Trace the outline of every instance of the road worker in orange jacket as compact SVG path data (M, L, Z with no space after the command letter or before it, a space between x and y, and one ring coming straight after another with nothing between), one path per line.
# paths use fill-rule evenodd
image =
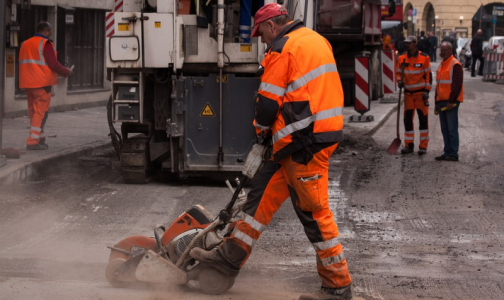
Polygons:
M71 70L62 66L57 60L52 41L49 39L52 33L52 27L48 22L44 22L39 23L36 29L37 33L31 38L23 42L20 50L19 59L19 87L26 90L28 101L28 108L31 126L29 135L26 144L28 150L47 150L48 146L45 141L43 128L47 119L51 98L51 86L57 85L57 74L66 77L72 74Z
M261 41L267 44L265 57L260 66L261 82L256 100L254 125L258 134L272 136L273 154L270 160L266 161L252 180L252 185L243 209L242 219L238 221L231 235L218 248L211 251L195 248L190 253L197 260L208 263L231 276L235 277L250 255L254 244L284 201L290 200L298 217L303 225L306 233L316 252L318 273L323 285L319 293L302 295L300 299L352 299L351 280L333 214L328 204L328 175L329 159L342 137L343 119L342 110L344 98L341 83L330 44L317 33L303 26L301 21L292 21L284 8L277 4L267 4L256 13L252 37L261 36Z
M408 36L404 42L407 52L398 58L396 70L396 77L399 87L404 89L404 104L405 146L400 152L404 154L413 153L414 149L414 132L413 123L415 111L417 111L419 120L420 142L418 154L421 155L426 154L429 137L428 114L428 101L432 83L432 76L429 55L418 50L416 37L412 36ZM404 73L402 76L402 70L404 67Z
M452 44L449 42L442 42L440 55L443 60L440 65L437 71L436 78L435 113L439 115L440 125L444 143L443 154L434 158L439 161L459 161L459 144L458 121L458 111L460 106L463 101L463 69L461 64L452 54Z

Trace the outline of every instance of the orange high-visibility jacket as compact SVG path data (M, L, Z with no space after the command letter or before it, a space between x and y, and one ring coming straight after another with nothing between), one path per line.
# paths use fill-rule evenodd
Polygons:
M404 76L403 80L405 92L409 92L411 93L429 91L431 90L432 82L432 76L431 71L430 60L428 55L422 52L417 50L415 54L411 56L407 53L399 56L397 63L396 72L396 76L397 80L401 80L401 63L405 62L406 64L404 70Z
M20 50L19 59L19 88L38 88L48 86L52 86L57 84L57 73L51 70L45 61L43 54L44 47L47 42L51 43L51 41L39 36L35 36L23 42Z
M259 70L261 81L256 101L255 116L254 124L257 132L271 130L273 139L273 159L277 161L303 148L316 143L336 143L342 140L343 117L342 112L344 97L341 83L332 51L329 42L317 33L303 26L301 21L297 20L287 25L281 33L269 44Z
M452 56L447 59L442 61L438 69L436 77L436 92L437 96L436 101L449 100L452 85L453 69L456 64L461 65L459 61ZM463 103L463 84L462 88L456 100Z

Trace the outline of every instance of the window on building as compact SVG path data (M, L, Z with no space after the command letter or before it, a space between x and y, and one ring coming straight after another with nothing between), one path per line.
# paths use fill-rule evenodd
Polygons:
M47 21L47 6L40 6L32 5L30 10L17 8L17 21L21 24L19 33L18 34L18 38L21 43L30 38L36 33L36 26L42 21ZM16 50L16 56L15 65L16 69L15 84L15 95L21 95L25 94L24 89L19 89L19 54L20 46Z
M81 9L76 9L74 16L74 23L71 27L71 41L66 41L69 53L69 58L68 67L75 65L74 74L68 78L68 90L73 90L96 89L103 88L104 78L104 57L105 29L104 25L105 19L105 13L103 10Z

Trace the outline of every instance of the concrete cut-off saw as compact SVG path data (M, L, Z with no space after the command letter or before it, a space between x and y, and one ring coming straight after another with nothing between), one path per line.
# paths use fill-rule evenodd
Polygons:
M106 279L115 287L127 287L137 283L160 284L174 284L183 285L192 281L198 281L202 291L207 294L220 294L228 290L233 286L235 278L227 275L210 266L191 257L189 253L195 246L209 251L221 244L226 236L231 234L231 230L228 225L235 221L237 216L241 211L246 198L243 188L248 179L252 178L262 165L267 148L266 141L262 144L255 144L247 156L240 180L236 179L238 185L235 190L227 180L226 183L233 192L233 197L223 210L215 217L201 205L194 206L185 211L166 228L162 224L154 227L154 237L138 236L131 236L124 239L113 246L108 246L111 251L108 264L106 268Z

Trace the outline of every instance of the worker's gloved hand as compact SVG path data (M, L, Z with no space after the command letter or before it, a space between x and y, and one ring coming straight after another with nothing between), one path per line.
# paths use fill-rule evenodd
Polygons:
M429 99L429 92L427 91L425 91L422 96L422 98L424 101Z
M453 102L448 102L446 106L446 110L450 110L456 106L457 104L455 101Z
M400 80L397 82L397 86L400 88L403 88L404 86L403 82L404 81Z

